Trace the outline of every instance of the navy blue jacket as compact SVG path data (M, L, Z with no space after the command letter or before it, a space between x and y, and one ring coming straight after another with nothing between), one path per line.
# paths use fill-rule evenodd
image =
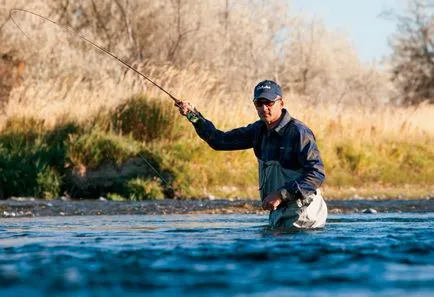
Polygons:
M301 171L302 175L294 181L286 183L284 187L291 193L297 197L302 199L312 194L318 189L325 179L325 174L324 167L316 141L313 133L305 124L298 120L291 117L287 111L283 108L283 116L278 126L269 131L263 121L259 120L245 127L239 128L226 132L216 129L212 122L200 115L199 120L193 124L198 135L209 144L210 147L216 150L237 150L253 148L257 158L263 161L278 160L283 168Z

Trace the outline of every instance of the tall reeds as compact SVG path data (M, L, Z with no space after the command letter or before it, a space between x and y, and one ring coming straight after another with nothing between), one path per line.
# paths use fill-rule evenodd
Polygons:
M170 98L151 84L69 32L30 16L21 14L16 16L30 40L7 19L9 9L17 5L50 17L64 25L68 25L111 51L182 100L189 100L218 127L224 130L247 124L257 119L251 100L253 86L261 79L274 79L280 82L284 90L285 106L292 115L308 124L316 134L326 165L328 176L327 185L331 187L362 187L367 183L388 185L411 184L432 185L434 181L434 131L434 106L402 107L390 105L387 99L394 93L387 70L379 65L365 65L360 62L356 52L345 37L326 29L320 21L311 21L293 13L287 1L236 1L227 6L228 1L128 1L128 5L109 0L78 3L67 1L26 1L20 4L15 1L3 0L0 4L0 53L9 53L24 63L25 69L19 82L13 85L0 117L0 126L3 134L8 134L15 119L29 118L43 124L42 130L49 131L64 123L74 122L90 134L71 136L65 141L76 149L72 165L96 167L94 163L83 161L84 151L88 154L93 150L80 148L80 144L100 143L95 135L105 134L113 145L123 138L135 149L121 149L123 159L143 149L138 142L159 156L162 167L172 170L174 184L184 195L251 196L256 192L256 163L251 152L214 153L195 136L194 130L176 111ZM47 179L55 185L58 180L48 168ZM100 159L89 157L93 162Z

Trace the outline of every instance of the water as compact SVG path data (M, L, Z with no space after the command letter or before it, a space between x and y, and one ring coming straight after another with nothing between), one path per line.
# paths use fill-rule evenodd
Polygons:
M268 229L265 215L204 215L144 216L103 216L0 219L0 296L246 296L433 296L434 286L434 213L416 214L393 213L380 214L330 215L325 230L293 233Z

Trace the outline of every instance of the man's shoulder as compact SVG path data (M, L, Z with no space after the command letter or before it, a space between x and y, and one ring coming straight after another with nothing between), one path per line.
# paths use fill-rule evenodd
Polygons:
M235 132L244 134L249 135L255 135L259 133L261 133L262 129L265 125L262 121L258 121L245 125L247 126L243 126L235 128L227 132Z
M265 126L265 124L262 120L258 120L254 122L247 125L246 128L248 128L254 130L260 129Z
M313 134L312 130L303 122L295 118L292 118L288 125L288 127L287 131L290 133L297 133L298 135L307 134Z

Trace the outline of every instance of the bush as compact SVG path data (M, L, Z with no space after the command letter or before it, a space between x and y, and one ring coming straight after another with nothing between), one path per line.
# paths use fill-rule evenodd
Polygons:
M115 132L124 135L131 135L134 139L147 142L164 139L169 140L173 140L177 138L181 135L181 128L176 117L176 109L171 106L168 109L167 104L157 100L152 100L142 96L137 96L118 106L111 115L111 126Z
M138 153L140 149L140 144L128 138L119 136L113 134L95 130L85 134L71 134L66 141L66 144L68 148L67 156L72 166L83 165L89 168L96 168L104 162L107 161L112 161L119 164Z
M163 199L164 197L163 191L161 186L161 182L157 179L153 178L154 179L145 178L147 179L141 178L134 178L136 179L129 180L126 184L126 190L128 197L132 200L146 200Z
M35 193L36 197L40 197L46 199L52 199L60 195L61 183L62 183L61 178L57 171L51 167L46 166L36 174L36 189Z
M44 128L43 121L32 119L19 118L9 119L0 135L0 182L3 186L4 197L19 196L42 196L46 198L52 198L56 196L60 193L63 183L62 177L65 170L65 154L66 156L65 140L69 134L79 131L77 125L70 123L65 123L48 130Z
M109 193L107 194L107 198L108 200L117 201L125 201L126 199L121 195L117 193Z

